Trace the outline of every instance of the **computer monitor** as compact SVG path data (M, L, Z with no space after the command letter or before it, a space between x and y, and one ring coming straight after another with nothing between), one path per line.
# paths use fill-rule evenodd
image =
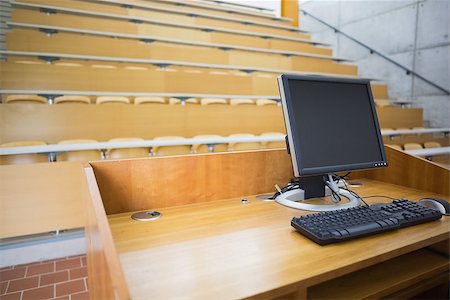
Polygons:
M311 76L283 75L279 76L278 81L287 135L287 147L291 157L295 177L298 179L299 190L291 190L276 197L277 202L295 208L319 211L353 207L360 204L360 199L347 190L339 188L332 175L336 172L357 170L387 166L387 162L385 154L369 80ZM333 202L328 205L307 204L303 200L324 196L331 193ZM348 198L349 202L339 201L340 195Z

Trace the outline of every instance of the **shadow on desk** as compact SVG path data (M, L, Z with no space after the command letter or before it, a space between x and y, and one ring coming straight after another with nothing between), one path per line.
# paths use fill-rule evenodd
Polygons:
M158 298L207 298L352 298L410 297L432 289L444 288L448 282L448 257L437 253L448 252L449 221L446 217L438 221L338 244L319 246L294 231L289 225L291 217L307 213L257 199L254 195L274 192L273 184L285 185L293 175L290 159L284 150L263 150L259 151L97 162L84 169L88 188L85 192L88 208L88 260L91 295L95 298L135 299ZM439 197L448 199L449 171L426 160L410 156L394 149L386 148L389 166L383 170L354 172L363 184L357 191L362 196L380 194L392 197L405 197L415 201L423 197ZM130 219L132 212L149 209L158 210L163 216L156 221L140 222ZM440 245L440 251L429 250L432 245ZM250 201L246 204L241 203L242 196Z

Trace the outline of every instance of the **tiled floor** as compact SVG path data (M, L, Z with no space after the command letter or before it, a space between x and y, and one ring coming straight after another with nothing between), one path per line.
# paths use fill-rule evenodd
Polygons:
M7 267L0 269L0 300L4 300L51 299L60 299L71 300L88 299L87 272L86 255L81 255L34 263Z

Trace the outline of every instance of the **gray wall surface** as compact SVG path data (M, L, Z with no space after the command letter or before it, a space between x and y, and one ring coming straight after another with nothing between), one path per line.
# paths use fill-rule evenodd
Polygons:
M444 88L450 91L450 22L450 0L362 0L358 1L340 0L329 1L317 0L300 1L300 8L336 27L343 32L357 39L378 51ZM332 44L335 56L353 59L359 68L359 75L364 77L379 78L388 84L390 99L413 101L413 106L424 108L424 118L430 127L450 127L450 96L435 88L418 78L406 75L406 72L376 55L371 54L368 50L343 36L334 33L334 31L308 16L300 14L300 27L311 32L313 40Z

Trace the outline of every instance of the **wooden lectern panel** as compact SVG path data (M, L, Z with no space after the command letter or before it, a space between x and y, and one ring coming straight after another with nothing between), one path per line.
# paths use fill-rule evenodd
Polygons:
M83 190L83 195L86 200L86 228L85 228L87 244L87 253L89 288L90 299L130 299L127 286L117 252L113 241L112 236L102 203L92 168L86 166L84 173L86 183Z
M90 163L94 170L107 215L125 212L182 205L238 197L242 195L251 195L275 192L274 183L283 186L289 182L293 175L290 157L285 150L262 150L228 153L146 158L133 160L107 161L99 161ZM449 170L426 160L386 147L386 151L390 167L359 172L354 172L361 176L380 181L446 195L449 195Z
M368 178L414 188L430 192L446 195L450 194L449 188L450 182L450 170L442 166L422 158L411 155L387 146L386 145L385 150L387 157L389 166L386 168L375 169L370 171L365 171L365 176Z
M94 170L107 215L124 212L189 204L263 193L275 193L274 183L282 186L288 183L293 175L290 158L285 150L261 150L252 152L251 151L227 153L146 158L142 159L95 162L91 163Z

